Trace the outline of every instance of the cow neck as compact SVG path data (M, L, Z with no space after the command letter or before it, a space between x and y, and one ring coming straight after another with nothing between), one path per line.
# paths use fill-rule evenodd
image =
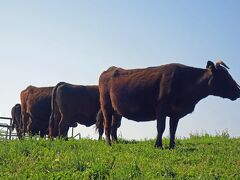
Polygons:
M211 71L207 69L202 69L201 73L199 74L201 74L197 84L196 90L197 90L196 96L197 101L201 100L201 99L205 98L210 95L211 95L208 83L212 75Z

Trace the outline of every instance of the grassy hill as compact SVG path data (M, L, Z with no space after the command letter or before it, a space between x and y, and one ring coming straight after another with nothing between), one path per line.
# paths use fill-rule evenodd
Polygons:
M240 138L230 138L225 134L213 137L208 135L198 136L192 136L187 139L177 139L175 150L169 150L167 147L169 139L164 139L165 148L161 149L153 148L154 140L132 141L120 140L119 144L115 144L111 147L105 145L103 140L99 142L95 140L86 139L65 141L61 140L55 140L53 141L41 139L29 139L21 141L16 140L10 141L0 141L0 179L98 179L240 179Z

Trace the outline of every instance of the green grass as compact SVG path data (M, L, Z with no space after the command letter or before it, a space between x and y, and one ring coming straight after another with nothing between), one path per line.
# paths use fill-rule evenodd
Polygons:
M10 141L0 141L0 179L98 179L240 179L240 138L230 138L225 134L215 136L203 135L192 135L187 139L178 139L174 150L167 149L169 139L164 139L165 148L161 149L154 148L154 140L132 141L120 140L118 144L115 144L111 147L105 145L104 141L99 141L87 139L75 140L55 140L53 141L41 139L29 139L21 141L16 140Z

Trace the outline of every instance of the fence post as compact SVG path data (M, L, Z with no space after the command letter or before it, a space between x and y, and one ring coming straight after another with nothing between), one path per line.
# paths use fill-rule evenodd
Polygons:
M74 130L72 126L72 128L72 139L73 137Z
M12 127L13 123L13 119L11 117L10 122L9 135L9 140L11 140L12 130L13 130Z
M6 141L8 138L8 132L9 130L8 127L5 135L6 135Z

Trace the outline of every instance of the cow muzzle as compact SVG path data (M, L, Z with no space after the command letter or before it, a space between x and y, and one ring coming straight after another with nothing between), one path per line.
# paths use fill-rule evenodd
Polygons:
M238 86L239 90L239 94L238 92L239 95L239 99L240 97L240 86Z
M237 84L238 90L238 98L240 98L240 86L238 85Z

